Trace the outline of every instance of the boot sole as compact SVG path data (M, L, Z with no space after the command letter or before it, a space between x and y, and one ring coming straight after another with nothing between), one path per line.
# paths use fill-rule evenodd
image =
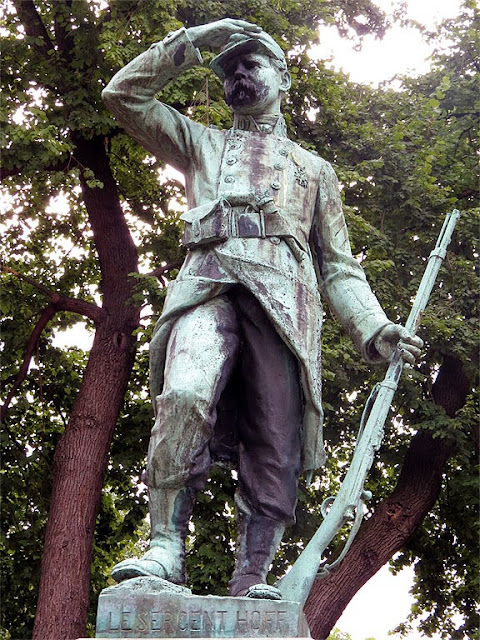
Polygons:
M120 582L129 579L138 577L151 576L163 579L168 580L167 572L164 566L160 562L150 559L140 559L136 561L124 561L115 566L112 571L112 576L115 581Z

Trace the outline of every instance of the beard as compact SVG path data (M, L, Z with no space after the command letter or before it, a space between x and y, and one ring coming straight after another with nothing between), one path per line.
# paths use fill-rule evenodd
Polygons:
M225 99L228 105L234 108L237 107L252 105L258 101L259 93L256 84L250 80L244 79L240 79L236 81L234 80L227 83L225 89Z

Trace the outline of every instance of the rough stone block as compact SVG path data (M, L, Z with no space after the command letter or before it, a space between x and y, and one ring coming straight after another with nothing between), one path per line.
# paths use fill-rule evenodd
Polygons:
M136 578L105 589L100 595L97 615L96 638L255 638L259 637L280 638L310 637L306 619L299 603L284 601L262 600L213 596L196 596L188 589L177 587L157 578Z

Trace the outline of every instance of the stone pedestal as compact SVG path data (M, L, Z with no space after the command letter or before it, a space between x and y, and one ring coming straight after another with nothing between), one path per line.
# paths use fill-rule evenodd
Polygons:
M310 637L308 626L300 604L294 602L211 596L194 596L189 589L178 587L158 578L141 578L128 580L102 591L99 599L96 628L96 638L194 638L255 638L259 637L280 638Z

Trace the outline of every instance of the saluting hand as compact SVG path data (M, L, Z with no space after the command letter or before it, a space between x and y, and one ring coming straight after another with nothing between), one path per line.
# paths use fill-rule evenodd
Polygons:
M261 27L246 21L227 18L207 24L188 28L187 33L193 44L197 47L205 47L220 48L226 45L232 35L237 34L245 36L253 34L257 34L262 31Z

